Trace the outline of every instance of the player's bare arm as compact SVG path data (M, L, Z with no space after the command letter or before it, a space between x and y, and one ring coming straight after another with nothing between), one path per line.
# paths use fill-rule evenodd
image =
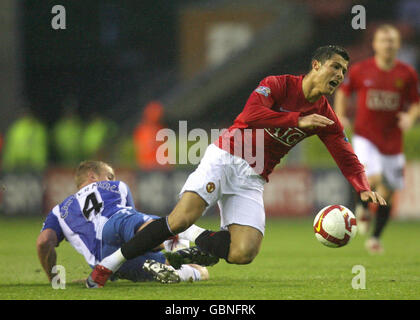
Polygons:
M398 126L399 126L401 130L405 131L411 129L412 125L413 126L420 115L420 103L415 103L417 104L412 104L406 112L400 112L397 114L398 120Z
M43 268L50 282L52 281L52 269L54 265L56 265L57 256L55 248L57 244L58 240L55 231L51 229L46 229L41 232L37 239L36 245L37 249L38 257Z
M334 100L334 105L335 111L337 116L344 128L346 128L350 126L350 121L347 117L346 114L348 101L348 97L345 94L340 88L335 95Z

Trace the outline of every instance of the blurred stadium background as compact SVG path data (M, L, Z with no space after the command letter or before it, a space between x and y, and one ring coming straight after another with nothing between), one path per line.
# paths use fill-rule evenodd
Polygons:
M308 71L310 55L315 48L325 44L339 44L348 49L353 63L372 54L370 42L374 26L389 21L400 29L404 41L399 57L420 71L420 2L416 0L327 1L323 0L270 1L226 0L138 0L34 1L1 0L0 5L1 18L0 31L2 36L0 55L0 155L0 216L43 216L75 189L72 176L76 165L83 159L99 159L109 162L116 168L117 178L129 184L139 210L160 215L167 214L175 203L177 194L194 166L190 164L161 166L156 163L154 138L158 129L166 127L178 132L179 120L188 121L188 129L202 128L208 131L228 127L243 107L248 96L262 78L271 74L299 74ZM314 137L297 146L273 174L265 192L266 211L268 217L309 217L326 204L339 203L352 207L354 194L322 144ZM393 218L420 219L420 127L418 123L405 137L405 149L408 162L406 170L406 193L398 198ZM364 5L367 13L367 30L351 29L351 7L356 4ZM66 8L66 30L55 30L51 27L52 7L58 3Z

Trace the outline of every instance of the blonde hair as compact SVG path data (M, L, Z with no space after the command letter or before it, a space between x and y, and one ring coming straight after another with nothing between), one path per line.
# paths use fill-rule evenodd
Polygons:
M375 29L374 36L373 35L374 39L378 32L383 31L383 32L394 31L397 33L399 40L401 40L401 34L398 28L391 24L381 24Z
M75 177L75 182L77 187L79 188L85 181L87 177L88 171L92 171L96 174L100 175L102 171L105 167L111 167L110 165L102 161L86 160L88 161L83 161L81 162L76 170Z

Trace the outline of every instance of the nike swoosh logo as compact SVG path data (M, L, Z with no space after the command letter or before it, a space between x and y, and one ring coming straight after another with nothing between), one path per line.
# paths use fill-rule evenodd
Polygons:
M321 216L318 221L318 224L316 228L316 231L319 232L321 228L321 224L324 216L325 215L325 211Z

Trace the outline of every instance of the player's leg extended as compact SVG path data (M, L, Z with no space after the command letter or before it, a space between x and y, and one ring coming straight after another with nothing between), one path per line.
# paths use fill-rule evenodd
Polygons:
M167 262L163 253L161 252L148 252L146 254L127 261L112 275L113 279L124 279L136 282L141 282L155 280L164 283L175 283L183 281L199 281L208 280L209 276L207 268L197 265L181 265L181 267L177 269L170 266Z
M207 203L203 200L204 199L195 192L185 191L182 195L179 201L173 210L169 215L167 220L169 227L174 234L177 234L184 231L190 227L203 213L207 207Z
M134 282L141 282L155 280L164 283L175 283L185 281L201 281L209 279L209 274L207 268L197 265L182 265L177 270L168 264L162 252L148 252L146 254L130 260L126 261L113 276L116 278L130 280Z
M217 197L220 188L218 182L223 170L213 170L213 163L214 159L211 156L212 149L218 155L221 151L215 146L212 148L208 148L204 156L196 170L189 176L181 192L181 197L176 206L168 216L154 221L141 230L129 241L121 247L121 252L125 259L131 259L137 256L141 255L162 243L170 237L179 233L190 227L203 213L207 207L213 203Z
M366 249L371 253L382 253L384 250L380 241L380 238L383 232L383 231L389 220L392 207L392 201L393 191L384 183L384 179L382 179L375 185L375 191L381 194L388 204L385 206L379 206L376 215L374 223L372 236L366 241Z
M165 254L171 265L177 268L186 263L195 263L210 266L218 262L219 258L225 259L228 263L237 264L246 264L251 263L258 253L263 237L263 233L259 230L250 226L234 224L228 226L228 230L214 231L206 230L199 235L195 241L198 246Z
M370 224L371 217L371 213L369 211L368 202L363 202L360 198L359 194L356 194L356 198L354 211L357 221L358 229L360 234L365 235L368 233Z
M369 231L372 219L372 213L369 208L368 202L363 202L357 194L357 198L355 210L355 214L357 219L357 223L359 232L363 235L367 235ZM381 193L382 191L378 191L378 187L382 185L382 175L380 174L368 175L368 181L373 191L381 192L379 193L383 196L385 195Z
M170 237L178 233L183 231L193 224L202 214L206 207L205 201L198 195L192 192L184 192L181 198L174 209L169 216L154 221L136 233L136 235L121 247L121 252L125 259L131 259L143 254L158 246Z
M189 262L191 258L199 264L201 260L207 265L211 265L215 263L214 257L225 259L228 263L237 264L250 264L258 253L262 241L263 235L259 230L250 226L233 224L228 227L228 230L215 231L205 230L195 241L200 251L209 254L202 257L200 252L194 253L194 248L187 249L189 255L185 255L180 261L176 261L176 264L173 263L174 259L171 259L171 264L176 266L183 262Z
M196 192L189 191L184 184L181 197L176 206L169 216L155 220L142 229L137 232L135 236L121 246L121 248L108 257L101 261L99 265L94 270L90 277L94 279L99 279L97 287L103 287L110 274L118 270L119 266L127 260L140 256L162 244L165 240L178 233L183 231L192 225L203 213L210 202L205 200ZM200 170L197 170L188 178L186 186L189 180L193 187L198 183L202 184L203 178L199 179ZM215 191L215 183L211 182L214 188L209 188L205 185L198 188L202 192L205 190L215 198L217 197Z
M143 255L160 245L173 234L168 225L167 218L162 218L145 223L141 213L136 213L129 215L125 215L117 214L108 221L105 226L103 236L107 234L111 235L122 233L119 237L123 243L119 249L107 256L96 266L91 274L86 281L86 285L90 288L94 288L103 287L111 274L116 272L127 260L131 260ZM186 193L180 200L173 212L177 212L178 209L183 208L185 215L192 212L198 219L205 207L205 202L198 197L190 196ZM194 222L193 218L182 220ZM197 198L201 201L194 202ZM120 221L125 219L125 223ZM113 220L117 220L115 224ZM135 229L137 231L134 236ZM189 207L188 203L192 204Z
M246 264L251 262L258 253L263 236L265 225L265 214L262 202L262 190L243 190L243 192L248 193L248 198L238 194L224 194L218 203L220 208L221 224L224 230L216 232L206 231L201 234L195 241L198 247L205 252L207 252L214 256L225 259L227 262L237 264Z
M363 165L370 185L372 190L375 190L376 185L381 181L383 169L381 159L381 154L375 145L367 139L358 135L354 135L352 141L354 150L359 160ZM372 215L369 210L368 203L361 200L358 194L357 196L354 211L357 220L358 230L361 234L367 234L369 230Z
M383 248L380 242L380 239L386 226L389 222L392 209L392 201L395 190L403 189L404 183L404 176L403 174L405 162L405 158L403 154L398 154L396 155L381 155L381 161L383 169L383 173L376 186L376 191L380 193L389 204L385 206L379 206L377 211L373 233L371 238L367 241L366 246L371 253L383 253Z
M377 192L381 194L386 201L388 205L386 206L379 206L376 217L375 224L373 232L373 236L377 238L381 236L383 230L389 219L392 206L392 200L393 194L394 192L384 183L382 182L377 185L376 190Z

